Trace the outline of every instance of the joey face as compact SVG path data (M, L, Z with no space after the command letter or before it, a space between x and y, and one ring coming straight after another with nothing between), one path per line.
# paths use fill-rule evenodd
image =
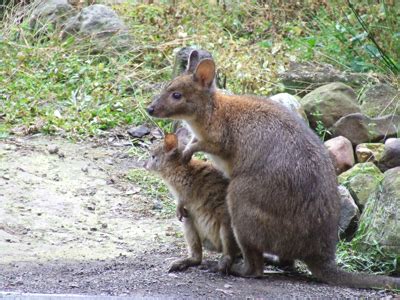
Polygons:
M145 167L147 170L159 173L165 173L169 171L173 171L180 162L181 152L178 148L178 141L176 135L172 134L167 134L164 140L164 143L159 144L153 148L150 152L150 156L146 163L145 162Z
M160 95L156 96L151 104L147 109L149 115L159 118L166 118L182 120L189 120L204 117L204 107L210 104L212 95L215 91L215 65L212 59L204 59L198 62L198 51L193 51L189 58L187 71L173 80L162 92Z

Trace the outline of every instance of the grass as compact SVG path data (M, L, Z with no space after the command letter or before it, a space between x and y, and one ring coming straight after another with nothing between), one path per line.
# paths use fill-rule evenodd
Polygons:
M227 78L227 88L235 93L250 93L264 95L280 92L285 88L278 81L279 74L293 61L302 62L306 61L327 62L342 70L357 72L378 72L399 88L400 40L399 21L400 1L347 1L343 0L265 1L246 0L229 5L210 4L206 1L177 1L174 6L164 1L149 5L133 0L113 7L124 20L133 36L129 51L117 52L111 48L102 53L92 53L86 43L79 43L72 38L62 41L52 26L45 27L47 35L38 38L29 28L27 17L18 23L22 8L3 10L4 19L0 24L0 120L0 140L14 134L27 134L35 132L50 134L60 134L70 138L80 139L101 134L114 127L156 123L165 130L170 130L170 122L161 120L150 120L144 109L158 91L151 86L170 80L175 51L182 46L197 46L211 51L217 61L218 71ZM379 269L369 262L380 261L379 249L371 250L367 258L358 253L358 243L356 238L352 243L341 242L338 251L339 261L350 269L366 270L376 272L390 272L393 268L389 262ZM159 179L142 170L132 170L127 177L139 184L148 197L160 199L167 214L172 214L174 206L165 186ZM322 125L316 129L323 139L329 132ZM144 156L143 151L137 147L131 149L131 154Z
M37 39L29 29L28 18L18 25L14 24L15 15L8 13L1 24L0 52L5 53L0 59L0 125L0 136L6 136L16 128L22 129L39 124L38 131L53 134L62 134L72 137L81 137L97 135L113 127L124 125L136 125L150 121L144 109L156 92L148 88L153 84L167 81L171 76L174 51L181 46L195 45L211 51L218 63L219 71L228 78L227 87L235 93L253 93L263 95L279 92L284 88L278 83L277 76L290 61L329 61L341 68L357 71L388 71L378 54L371 56L372 47L362 28L346 3L336 0L334 6L319 6L316 1L304 1L309 5L297 6L289 0L288 5L260 4L254 1L245 1L227 8L202 2L183 1L174 6L164 3L153 5L127 2L113 7L126 21L133 37L131 50L123 53L114 53L111 48L106 54L92 54L86 47L78 46L72 38L62 42L51 27L47 28L48 38ZM371 13L378 13L375 19L365 15L370 22L371 35L378 36L377 41L383 47L394 64L398 64L400 52L400 34L389 30L399 25L395 6L370 5ZM159 124L163 127L170 126L164 121ZM389 34L393 36L389 39L383 39Z

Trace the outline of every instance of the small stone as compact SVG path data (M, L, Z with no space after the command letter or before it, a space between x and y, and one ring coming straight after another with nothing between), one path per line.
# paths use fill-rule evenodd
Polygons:
M381 160L384 149L384 144L380 143L364 143L356 146L356 151L357 161L360 163L367 162L371 162L376 163Z
M59 158L65 158L65 154L63 152L59 152L58 155Z
M380 160L378 164L378 167L384 172L389 169L393 168L398 167L400 166L400 138L391 138L385 141L384 151Z
M91 226L90 231L96 231L99 230L95 227L92 227Z
M88 166L84 166L80 169L85 173L88 173Z
M56 145L49 145L47 149L50 154L57 154L59 151L59 147Z
M140 125L140 126L128 129L128 131L127 131L130 136L134 138L140 138L150 133L151 132L149 128L148 127L144 125Z
M162 210L163 208L163 203L162 205L161 201L157 200L155 200L153 204L153 205L152 209L155 210Z
M112 159L109 158L105 160L105 163L109 165L113 165L114 163Z
M228 289L233 287L231 286L233 285L228 284L224 284L224 288Z
M8 174L3 174L2 177L4 180L10 180L10 178Z
M350 224L354 218L358 219L359 215L359 210L353 198L347 188L341 185L338 188L338 189L340 196L341 204L341 208L339 224L339 232L341 233L346 232Z
M95 210L95 205L93 204L89 204L87 207L88 210L93 211Z
M16 147L18 146L10 144L6 144L4 147L5 150L10 151L14 151L18 148Z
M108 228L108 224L104 223L103 224L102 222L101 227L104 229Z
M324 144L328 150L336 172L338 175L349 169L354 165L355 161L353 151L353 147L350 141L346 137L341 136L330 139L324 143Z
M158 128L153 128L150 133L155 139L160 139L164 136L163 135L162 131Z

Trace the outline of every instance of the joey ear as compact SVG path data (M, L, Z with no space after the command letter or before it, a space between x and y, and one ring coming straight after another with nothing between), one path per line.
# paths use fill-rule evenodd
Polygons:
M164 149L166 152L170 152L172 150L176 149L178 146L178 140L176 135L171 133L167 133L165 136L164 141Z
M190 53L187 64L186 72L191 73L192 73L195 71L196 67L199 62L199 52L196 50L194 50Z
M207 58L200 61L193 75L194 76L194 80L200 83L202 87L209 88L210 88L214 81L216 69L215 71L215 64L213 60L208 58Z

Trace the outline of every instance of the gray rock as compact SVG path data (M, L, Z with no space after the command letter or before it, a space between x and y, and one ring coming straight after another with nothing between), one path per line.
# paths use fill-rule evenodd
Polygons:
M296 113L296 114L307 122L307 116L299 101L297 97L287 93L279 93L268 98L270 99L281 104L292 111Z
M57 154L59 151L59 147L56 145L49 145L47 148L47 149L50 155L51 154Z
M175 58L173 69L172 78L174 78L180 75L186 70L189 57L190 53L194 50L197 50L199 54L199 62L201 59L208 58L212 58L212 57L211 53L205 50L196 48L197 47L184 47L179 49L176 53Z
M345 83L353 87L357 87L365 84L367 78L366 74L343 72L335 69L332 65L315 63L310 62L304 63L291 62L289 66L288 70L282 74L280 76L281 81L285 87L287 92L302 95L320 86L333 82L340 82Z
M140 126L128 129L127 131L130 136L134 138L140 138L150 133L151 132L149 128L148 127L144 125L140 125Z
M366 234L364 238L366 244L372 243L374 244L378 243L382 252L397 255L400 253L400 167L396 167L384 173L384 178L380 187L377 189L374 196L369 198L364 211L361 217L360 221L367 225L366 230Z
M162 139L163 137L163 133L161 129L157 128L152 128L150 134L151 134L153 138L158 139Z
M337 187L340 195L341 205L341 209L339 223L339 232L345 235L346 236L355 232L353 232L346 234L347 229L350 229L349 226L352 221L357 221L360 215L359 209L350 193L347 188L341 185Z
M163 209L163 205L161 201L157 199L153 201L153 205L152 209L155 210L161 210Z
M360 97L361 109L364 114L371 117L375 117L383 115L394 114L400 115L400 91L389 85L380 83L372 86L366 89L364 93Z
M76 35L86 40L94 40L96 46L96 50L100 51L107 47L113 47L113 49L122 50L130 46L130 39L127 28L124 23L114 11L110 7L99 4L84 7L79 14L69 19L64 28L60 36L64 38L69 35Z
M300 101L303 106L309 121L312 128L316 128L316 127L320 121L325 128L329 128L338 120L342 117L349 114L360 112L360 109L357 103L357 95L351 87L339 82L328 84L320 87L311 92L301 99Z
M72 5L69 4L68 0L38 0L33 3L34 8L31 15L29 19L29 24L31 29L43 33L47 30L48 25L50 24L56 27L61 27L66 22L68 18L75 14L77 12Z
M352 144L347 138L340 136L331 139L325 142L324 144L328 150L330 156L332 161L335 168L336 174L340 174L354 166L355 161Z
M343 136L349 139L353 145L369 142L380 142L390 137L395 137L399 133L400 123L400 116L391 115L375 118L371 118L360 113L354 113L345 116L340 119L334 124L330 130L333 136Z
M391 138L387 140L386 140L383 153L381 158L378 163L378 166L383 172L387 170L392 168L399 167L400 165L400 138Z
M360 208L363 208L371 194L373 194L375 190L379 185L383 178L383 175L377 167L371 162L365 163L358 163L352 168L338 176L338 180L340 184L345 186L349 190L355 201L356 201Z

